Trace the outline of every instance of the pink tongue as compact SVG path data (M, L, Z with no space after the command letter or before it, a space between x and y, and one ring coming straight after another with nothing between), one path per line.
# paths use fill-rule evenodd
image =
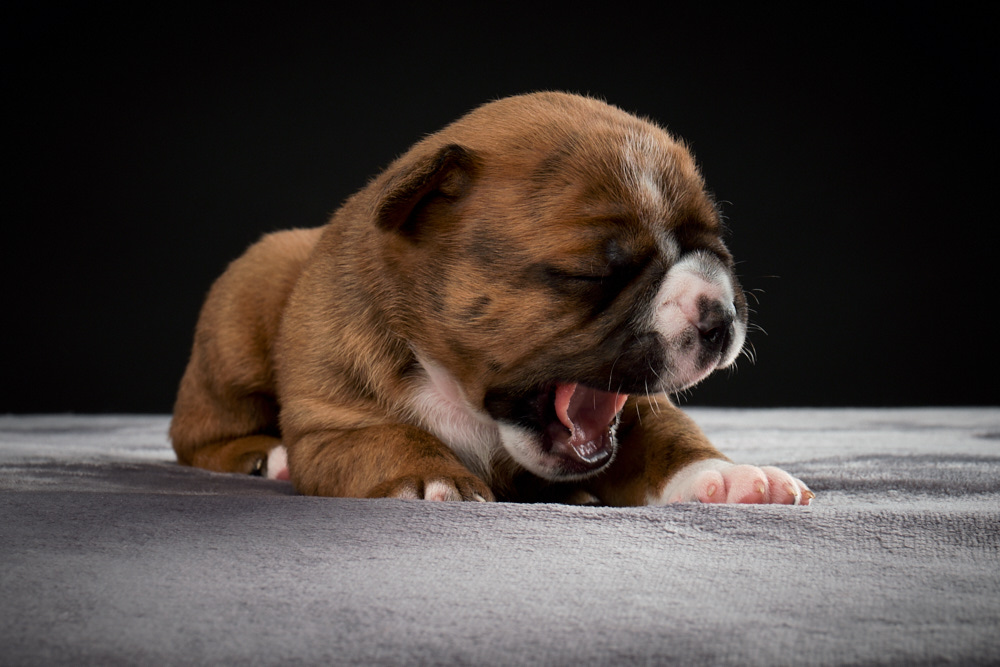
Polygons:
M628 395L601 391L582 386L576 383L557 385L555 395L555 411L559 420L570 432L569 445L585 460L591 458L600 447L611 424L627 400Z

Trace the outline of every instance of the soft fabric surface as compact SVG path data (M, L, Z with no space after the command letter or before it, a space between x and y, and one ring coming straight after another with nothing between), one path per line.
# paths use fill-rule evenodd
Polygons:
M809 483L818 496L811 507L678 505L659 508L614 508L309 498L294 495L288 483L209 473L176 465L166 440L167 417L7 417L0 420L0 659L3 665L158 664L592 664L998 664L1000 648L1000 409L691 411L715 442L736 460L782 466Z

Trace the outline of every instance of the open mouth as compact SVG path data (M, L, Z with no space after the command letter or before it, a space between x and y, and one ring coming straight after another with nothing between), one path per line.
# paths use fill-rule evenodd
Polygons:
M615 431L621 411L628 398L627 394L597 390L578 383L558 383L548 393L550 400L545 402L552 408L545 410L548 419L544 431L544 445L548 454L559 458L564 472L577 474L595 471L610 462L615 450Z
M496 388L487 392L484 401L485 410L496 420L516 428L503 444L515 459L536 475L553 481L584 477L596 473L609 464L615 455L617 444L615 433L628 394L599 390L578 382L552 382L532 390Z

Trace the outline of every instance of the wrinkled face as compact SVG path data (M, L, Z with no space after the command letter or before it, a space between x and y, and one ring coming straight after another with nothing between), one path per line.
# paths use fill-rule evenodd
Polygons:
M658 130L633 130L541 153L514 165L487 162L467 198L456 207L459 218L425 248L425 277L413 289L429 284L438 307L433 319L419 324L428 333L418 346L456 378L467 401L498 428L503 448L519 465L548 480L569 480L596 473L612 461L617 445L614 428L629 395L675 392L694 385L716 369L733 363L745 339L747 311L742 291L732 271L733 261L721 240L718 215L686 150Z

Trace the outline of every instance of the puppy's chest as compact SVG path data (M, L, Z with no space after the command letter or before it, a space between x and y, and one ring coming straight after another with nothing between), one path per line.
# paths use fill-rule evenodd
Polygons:
M488 481L491 476L494 454L501 446L498 424L486 414L476 411L469 405L459 384L443 369L429 362L419 360L423 372L416 378L409 396L408 407L418 426L433 434L457 454L461 461L475 474Z

